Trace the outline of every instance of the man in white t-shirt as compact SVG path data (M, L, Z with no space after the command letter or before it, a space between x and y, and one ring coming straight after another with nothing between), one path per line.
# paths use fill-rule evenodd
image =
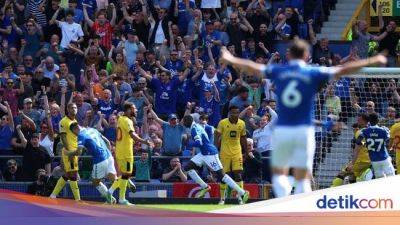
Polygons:
M65 15L65 22L56 20L58 16L60 9L59 7L57 10L50 21L50 24L58 23L57 24L60 28L62 32L62 37L60 46L63 48L67 48L71 41L76 41L80 44L83 40L84 33L80 24L74 22L74 12L71 10L66 10Z

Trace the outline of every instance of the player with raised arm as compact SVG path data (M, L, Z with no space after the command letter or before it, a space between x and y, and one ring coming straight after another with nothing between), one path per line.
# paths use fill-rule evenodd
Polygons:
M354 158L357 158L364 141L365 139L365 144L368 150L369 156L372 166L375 178L378 178L395 175L395 171L391 161L391 157L389 156L388 151L386 146L389 144L390 136L388 128L384 127L378 125L379 121L379 117L377 113L372 113L368 115L370 126L362 129L356 141L356 144ZM353 158L353 162L355 161Z
M121 172L121 179L116 179L110 188L108 192L112 195L115 190L119 187L119 204L124 205L132 205L129 201L125 199L126 190L128 183L133 171L133 166L134 161L133 159L134 151L133 147L136 141L149 146L153 144L150 141L140 138L135 132L132 120L135 120L137 114L137 110L134 104L126 102L123 107L124 111L124 114L118 118L117 125L116 155L117 164Z
M218 154L218 150L215 146L210 140L207 133L204 128L203 125L195 123L191 115L186 115L183 119L183 123L185 127L190 128L191 137L194 141L194 146L199 148L200 152L192 158L189 162L185 167L185 170L191 178L193 180L203 188L199 192L197 197L202 197L212 188L204 182L194 169L201 167L205 165L215 173L217 178L217 182L223 183L227 185L238 193L238 197L239 203L243 204L246 203L249 197L249 192L240 187L229 175L225 174L220 160Z
M309 56L310 48L309 44L303 40L297 39L292 42L289 48L288 53L289 65L266 65L235 57L223 47L221 54L222 60L252 74L265 75L273 81L276 87L276 93L278 97L277 106L280 115L273 133L273 150L271 160L273 175L272 179L273 187L276 196L280 197L289 195L292 188L287 177L288 168L294 168L294 174L296 181L295 193L310 192L311 188L310 180L307 175L312 172L312 166L315 149L315 133L313 123L313 115L315 95L320 89L324 85L332 79L337 79L346 74L352 73L365 66L376 64L384 64L388 61L383 55L379 55L366 59L351 62L340 67L314 67L306 65Z
M87 128L81 129L77 123L72 123L70 126L70 130L77 136L78 140L78 153L81 154L85 149L88 154L92 156L93 161L92 178L92 183L100 193L102 197L106 198L107 202L110 204L115 203L115 198L109 193L107 188L101 181L101 179L106 178L113 182L116 178L116 170L114 166L114 160L112 156L111 150L111 144L107 138L103 136L100 132L93 128Z
M65 172L64 176L60 177L53 191L50 196L50 198L56 198L59 193L65 185L67 180L69 180L70 187L74 197L75 201L80 201L80 194L77 180L78 178L78 157L79 153L77 150L78 145L77 142L77 138L70 129L71 124L76 123L77 107L75 103L69 103L67 107L67 114L60 122L60 134L62 145L63 143L62 156L63 168Z

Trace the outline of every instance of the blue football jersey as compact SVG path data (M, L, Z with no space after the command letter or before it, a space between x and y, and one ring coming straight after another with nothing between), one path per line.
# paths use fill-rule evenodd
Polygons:
M375 125L376 126L370 126L366 128L362 129L360 134L356 141L359 146L362 142L362 140L366 140L366 146L368 150L369 156L371 161L375 162L378 161L382 161L388 158L389 156L386 146L387 145L390 138L390 133L388 129L388 128Z
M276 125L286 126L311 125L314 118L314 108L315 96L322 86L326 84L332 77L335 69L324 67L317 67L309 66L302 61L298 60L293 60L287 65L275 65L265 66L264 73L266 77L271 79L275 85L276 89L275 93L278 97L277 102L277 107L279 116Z
M102 138L101 135L96 129L92 128L86 128L81 130L78 136L78 146L85 147L90 155L92 155L93 159L93 163L96 164L101 162L105 160L111 156L111 154L105 142Z
M213 155L218 154L218 150L210 140L210 139L207 133L202 125L195 123L194 122L191 128L191 135L194 142L194 146L200 149L200 152L204 155Z

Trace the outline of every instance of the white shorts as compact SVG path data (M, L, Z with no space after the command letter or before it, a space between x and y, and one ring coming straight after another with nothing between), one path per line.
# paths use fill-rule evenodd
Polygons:
M114 165L114 161L113 157L110 157L105 160L99 163L93 165L92 176L93 179L100 179L104 178L109 174L116 174L116 170Z
M387 159L381 161L371 162L375 177L375 178L379 178L387 176L394 176L395 174L395 170L392 163L391 158L392 157L388 157Z
M292 168L307 169L312 172L313 158L316 144L315 143L315 128L312 126L296 126L292 127L286 126L278 126L274 128L272 142L273 149L271 157L271 163L272 167L279 168Z
M218 171L222 169L223 169L223 167L218 155L219 154L211 155L204 155L200 153L197 153L192 159L191 157L191 161L195 164L200 167L204 165L206 165L213 171Z

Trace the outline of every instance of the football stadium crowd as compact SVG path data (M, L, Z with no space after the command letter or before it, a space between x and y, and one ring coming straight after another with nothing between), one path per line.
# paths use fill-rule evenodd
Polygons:
M278 53L274 47L276 43L299 38L308 40L312 46L312 56L308 63L326 66L336 66L388 49L389 66L396 66L399 34L395 32L396 22L380 23L381 32L375 35L368 34L366 21L361 20L354 23L350 55L341 57L330 49L328 37L317 40L316 35L336 1L308 0L205 0L199 1L183 0L6 0L1 2L0 21L0 155L1 181L34 181L38 184L49 176L59 177L64 174L60 158L63 146L59 136L61 119L66 115L67 104L75 103L77 107L76 119L80 126L97 128L114 146L117 136L117 120L125 102L133 103L137 110L134 126L139 136L155 144L151 147L135 143L134 180L142 182L186 182L188 178L183 170L183 166L196 151L191 142L190 135L180 122L184 114L191 114L196 122L207 123L215 128L215 132L233 137L240 136L240 145L243 161L243 180L248 183L270 182L269 159L271 148L271 124L279 116L273 84L269 79L247 73L226 65L219 60L220 49L225 46L233 55L266 64L287 62L284 55ZM323 88L317 99L316 119L321 127L317 133L316 165L324 160L326 154L340 133L337 121L347 123L349 118L363 113L378 112L384 125L390 127L396 122L400 99L397 80L364 79L360 80L344 78ZM244 126L237 133L223 134L220 121L228 116L231 106L236 106ZM90 157L80 157L80 180L89 180L91 168ZM199 174L210 183L216 179L205 169ZM369 44L370 40L378 43L372 50Z

